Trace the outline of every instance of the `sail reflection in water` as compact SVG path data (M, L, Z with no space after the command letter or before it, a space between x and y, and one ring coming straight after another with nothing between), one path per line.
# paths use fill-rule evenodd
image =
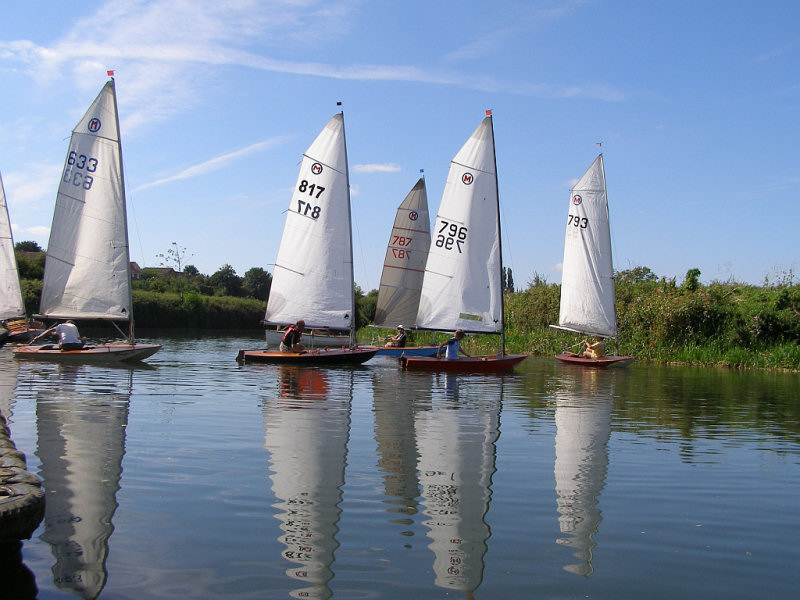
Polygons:
M337 542L338 525L349 435L352 386L350 371L335 372L281 365L277 367L279 384L277 397L264 397L262 410L265 432L265 448L269 451L272 488L277 500L275 506L283 534L279 539L285 547L281 555L293 565L285 571L289 577L300 582L301 587L291 591L291 597L320 599L329 598L332 594L328 584L333 576L332 568ZM343 380L329 381L332 376Z
M427 410L418 410L415 419L415 431L419 456L418 467L426 520L422 523L428 528L429 547L434 553L435 584L444 588L472 593L482 582L485 555L490 531L485 519L490 503L492 477L495 471L496 442L499 436L499 420L502 390L500 382L496 390L488 382L473 380L475 388L470 389L450 377L445 383L444 377L435 377L434 388L445 390L441 396L434 396ZM456 406L454 393L459 398Z
M558 521L562 536L557 542L575 549L574 557L579 559L578 563L563 566L566 571L587 577L593 573L592 555L595 544L594 537L601 521L601 512L597 506L599 496L605 485L609 459L607 447L610 435L616 373L593 370L564 369L555 392L555 475L557 498Z
M56 365L53 372L58 385L49 387L59 391L38 392L36 406L38 430L38 456L41 462L41 475L46 490L45 529L40 538L50 544L56 562L52 569L55 586L84 598L97 598L106 584L106 561L109 549L109 539L113 531L112 518L117 506L116 495L120 484L133 371L124 369L93 370L89 367L78 365ZM103 380L94 376L101 373Z
M374 371L372 376L374 417L374 436L376 443L378 458L377 464L381 470L387 502L390 506L387 512L398 516L390 522L399 525L409 527L413 524L413 517L417 512L417 498L419 494L419 482L417 478L417 463L418 459L414 429L414 404L409 397L409 388L405 379L411 376L405 371L394 369L387 372ZM416 379L431 379L429 374L413 374ZM403 535L411 535L410 529L404 529Z

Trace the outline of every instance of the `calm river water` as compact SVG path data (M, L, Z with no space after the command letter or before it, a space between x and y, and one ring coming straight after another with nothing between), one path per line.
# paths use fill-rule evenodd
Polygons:
M359 368L306 369L234 363L237 349L260 347L258 335L248 337L166 338L164 349L141 367L100 368L14 361L9 348L0 349L0 411L9 417L13 440L27 456L29 470L42 477L47 494L46 518L31 540L23 542L21 581L0 581L0 598L16 598L33 578L40 599L81 597L110 599L301 598L381 599L476 598L795 598L800 580L800 375L637 365L618 371L590 371L532 357L506 376L450 376L401 372L392 359L377 357Z

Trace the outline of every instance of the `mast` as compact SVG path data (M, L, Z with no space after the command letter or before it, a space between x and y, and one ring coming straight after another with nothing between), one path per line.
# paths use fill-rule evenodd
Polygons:
M486 114L489 119L492 141L496 194L497 224L497 233L499 253L499 271L498 273L500 289L500 323L501 327L500 334L501 346L498 356L502 358L505 354L504 308L503 270L502 249L501 222L499 199L499 185L497 171L497 165L492 112L491 110L486 110Z
M122 207L123 221L125 225L124 230L124 243L126 259L125 261L127 281L128 304L130 308L129 313L129 318L128 337L129 343L133 343L134 339L134 327L130 259L127 212L127 201L125 189L125 183L122 154L121 133L119 122L119 116L114 76L113 71L109 71L114 109L115 121L116 119L119 169L122 200Z
M352 224L350 194L349 171L349 164L347 154L347 148L343 114L343 110L339 113L342 117L342 134L345 157L345 171L347 191L347 212L348 224L349 246L350 280L350 296L351 300L350 321L350 349L355 348L355 327L356 315L354 283L353 246L352 239ZM337 106L341 106L341 102L337 102Z

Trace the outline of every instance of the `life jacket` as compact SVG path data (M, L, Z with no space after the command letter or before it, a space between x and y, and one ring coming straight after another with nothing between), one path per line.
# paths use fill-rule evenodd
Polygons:
M287 339L290 334L290 333L299 331L298 330L296 326L297 325L290 325L285 331L285 332L282 339L283 343L288 343Z

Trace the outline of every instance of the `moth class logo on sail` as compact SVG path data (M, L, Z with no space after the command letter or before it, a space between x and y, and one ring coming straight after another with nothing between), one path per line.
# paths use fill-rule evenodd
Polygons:
M96 133L100 130L101 126L101 121L97 117L90 119L87 126L89 131L92 133Z
M573 196L572 201L573 205L577 206L581 204L582 202L582 197L577 194Z
M322 173L323 169L322 165L317 162L311 165L311 172L316 175L318 175Z
M416 221L418 218L418 213L415 211L411 211L408 216L411 221Z
M466 185L471 185L474 180L474 175L468 172L462 175L462 182Z

